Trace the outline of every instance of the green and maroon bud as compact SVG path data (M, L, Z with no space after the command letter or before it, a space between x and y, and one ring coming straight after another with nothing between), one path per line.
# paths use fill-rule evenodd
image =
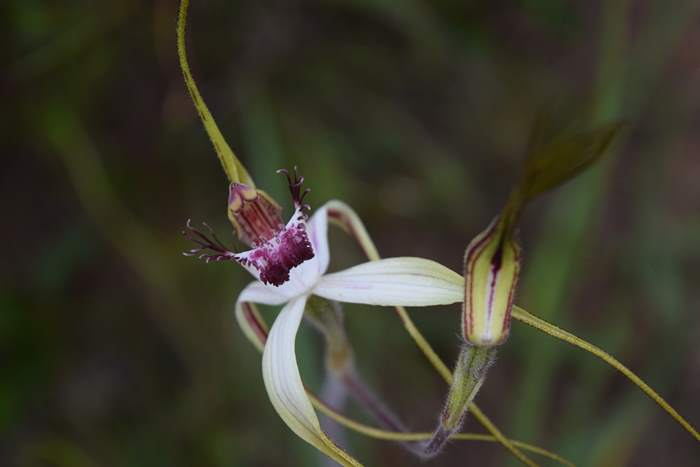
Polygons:
M507 339L510 328L512 306L520 269L520 249L513 237L512 230L503 218L497 218L486 230L473 239L466 250L464 262L465 290L462 329L464 338L469 345L488 347L500 345Z

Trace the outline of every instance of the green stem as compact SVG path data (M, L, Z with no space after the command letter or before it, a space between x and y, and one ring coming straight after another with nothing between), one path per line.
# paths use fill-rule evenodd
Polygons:
M525 310L514 305L513 312L513 317L554 337L569 343L582 349L594 355L617 370L625 376L637 386L648 396L653 400L698 441L700 441L700 435L690 423L683 417L655 391L639 377L616 359L598 347L525 311Z
M191 73L187 56L185 40L187 15L189 0L181 0L178 13L177 32L177 52L185 83L191 98L220 161L224 171L230 182L241 182L255 188L255 184L245 168L235 155L220 131L217 124L202 97Z

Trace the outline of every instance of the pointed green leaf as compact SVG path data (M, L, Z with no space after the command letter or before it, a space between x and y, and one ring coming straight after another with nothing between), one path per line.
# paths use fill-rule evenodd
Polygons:
M545 142L542 130L537 124L531 139L523 176L520 183L519 190L524 202L569 180L576 176L591 165L603 155L621 129L622 123L616 122L587 131L565 132Z

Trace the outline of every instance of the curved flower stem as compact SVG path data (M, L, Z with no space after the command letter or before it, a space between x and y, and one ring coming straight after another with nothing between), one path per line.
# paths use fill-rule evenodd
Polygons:
M245 168L235 155L223 136L201 95L194 79L191 73L187 56L185 38L187 14L190 0L181 0L179 5L177 27L177 52L185 83L191 98L217 154L226 175L230 182L241 182L255 189L255 184Z
M625 376L655 402L673 418L689 433L698 441L700 441L700 435L690 423L684 418L654 390L633 372L609 354L598 347L574 335L531 314L518 306L514 306L512 316L521 321L556 338L578 347L594 355L617 370Z
M339 413L319 399L313 393L307 392L314 406L325 415L351 430L364 435L375 439L391 441L408 442L424 441L430 439L433 433L429 432L400 432L383 430L354 420ZM516 440L507 440L513 445L526 451L541 455L564 465L572 467L576 465L556 454L536 446ZM497 438L491 435L472 433L456 433L449 438L453 440L466 441L501 442Z
M404 442L429 440L432 436L431 432L401 432L384 430L367 425L340 414L323 402L311 391L307 389L307 393L315 408L330 418L349 429L369 437L382 440ZM458 433L451 436L453 440L496 442L503 444L503 440L519 452L520 449L547 457L558 462L563 465L574 466L573 463L551 452L536 446L522 442L505 438L483 413L482 413L472 404L470 408L473 414L479 413L484 418L478 418L492 435L469 433ZM269 328L254 303L242 302L237 314L237 318L246 335L261 354L264 348ZM497 432L501 436L496 436L492 433Z
M341 201L330 201L327 203L329 220L333 221L356 240L369 260L378 260L380 257L375 245L359 217L351 208ZM448 385L452 384L453 377L451 372L419 330L404 307L396 306L396 311L404 327L421 351ZM474 402L469 406L469 410L478 421L498 442L512 453L517 458L526 465L533 466L537 465L524 454L512 443L502 433Z

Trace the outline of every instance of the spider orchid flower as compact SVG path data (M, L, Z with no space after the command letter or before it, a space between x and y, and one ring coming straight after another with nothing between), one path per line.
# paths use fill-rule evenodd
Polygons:
M236 306L237 319L250 340L257 345L265 341L265 332L257 327L257 323L246 304L250 302L271 305L283 305L267 336L263 351L263 379L270 400L279 415L294 433L343 465L354 465L354 461L328 438L323 431L301 379L295 353L295 340L309 297L314 296L341 302L389 306L424 306L454 303L461 300L463 285L462 277L432 260L407 257L370 261L339 272L327 273L330 258L327 234L328 204L315 211L308 224L308 234L314 257L290 271L288 282L276 287L258 280L248 285L239 295Z

